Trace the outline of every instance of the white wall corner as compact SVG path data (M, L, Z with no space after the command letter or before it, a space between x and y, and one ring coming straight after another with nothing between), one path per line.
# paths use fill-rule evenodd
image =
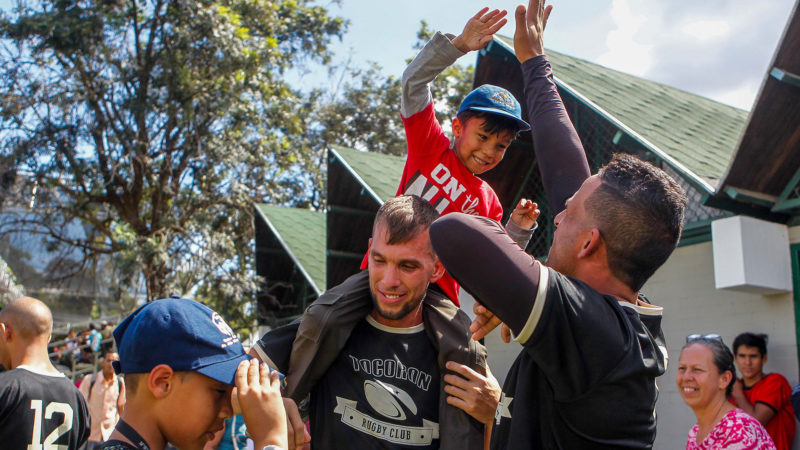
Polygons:
M735 216L712 222L712 243L715 283L716 289L726 289L766 295L792 291L792 284L790 246L787 226L745 216Z

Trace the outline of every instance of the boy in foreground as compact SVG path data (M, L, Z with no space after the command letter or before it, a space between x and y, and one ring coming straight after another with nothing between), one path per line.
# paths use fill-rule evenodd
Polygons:
M169 298L150 302L136 310L115 329L114 335L121 359L114 365L116 372L125 374L128 396L126 408L112 435L102 448L108 450L163 450L168 442L181 449L201 449L223 426L223 420L233 414L232 399L240 408L257 449L286 449L286 418L281 398L278 374L255 360L249 360L235 334L218 314L202 304L190 300Z

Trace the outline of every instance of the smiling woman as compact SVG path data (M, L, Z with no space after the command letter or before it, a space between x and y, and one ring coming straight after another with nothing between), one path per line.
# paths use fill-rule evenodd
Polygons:
M751 449L764 450L775 449L775 445L761 424L755 419L736 407L727 400L733 387L734 375L733 355L718 335L689 335L681 353L676 378L678 389L685 402L693 411L699 422L690 430L686 446L686 450L703 449Z

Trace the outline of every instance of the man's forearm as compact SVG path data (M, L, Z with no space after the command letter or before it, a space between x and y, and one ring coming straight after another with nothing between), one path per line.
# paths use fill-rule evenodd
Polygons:
M432 100L429 84L446 68L453 64L463 53L453 45L449 37L437 31L433 37L423 48L409 65L403 73L402 84L401 113L403 117L408 118L425 108Z
M773 418L776 413L776 410L767 404L762 402L751 403L744 394L738 394L734 392L733 396L736 401L737 406L746 413L760 422L764 427Z
M564 208L566 199L575 193L586 178L591 176L585 152L577 133L566 111L553 79L552 71L545 55L540 55L525 61L522 65L526 101L528 109L528 117L532 127L533 144L544 187L554 217Z
M429 234L434 250L447 270L466 290L510 327L517 336L522 331L531 313L538 288L540 270L546 270L530 255L524 252L508 235L500 224L488 218L457 213L451 213L440 218L431 226Z
M743 395L734 395L734 398L736 401L737 406L750 416L755 416L755 409L754 405L749 402L747 398Z
M251 348L248 354L265 363L273 369L281 372L287 375L289 367L289 359L291 354L292 346L294 340L299 326L299 320L294 321L269 331Z

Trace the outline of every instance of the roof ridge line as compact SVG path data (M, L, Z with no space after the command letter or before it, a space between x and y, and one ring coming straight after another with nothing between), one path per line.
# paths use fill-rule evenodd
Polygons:
M557 85L563 88L580 101L599 114L607 119L620 129L639 142L677 170L691 179L711 194L716 193L716 188L712 186L698 175L647 139L642 136L609 112L592 101L558 77L554 73L553 78ZM500 42L501 45L513 53L513 50L504 42L496 36L494 42ZM634 75L627 74L629 77ZM572 58L570 55L565 56Z
M337 159L342 163L357 181L361 184L363 188L367 190L373 198L377 200L379 204L383 204L386 200L381 199L378 195L373 189L350 165L335 149L333 145L328 148L328 151L332 152ZM342 149L346 149L347 147L337 146ZM360 152L359 150L349 149L351 150Z
M584 58L561 52L545 47L545 51L551 51L561 56L573 59L617 73L672 90L680 92L702 100L706 101L740 112L749 114L751 110L748 110L724 103L714 99L677 87L661 82L635 75L594 62ZM505 42L496 35L496 41L499 41L502 45L513 53L513 49Z
M668 154L659 147L632 129L613 115L589 99L553 74L554 81L582 102L601 115L605 117L621 130L653 152L662 159L667 162L680 172L685 174L696 182L712 194L716 192L716 188L711 185L697 174Z
M300 270L316 292L319 297L323 291L316 284L316 282L299 259L294 253L291 248L277 229L260 207L256 207L256 209L276 238L295 264ZM295 210L303 210L302 208L298 208L274 205L262 203L260 204L268 207L273 206L277 208L283 208ZM325 212L319 212L323 214Z

